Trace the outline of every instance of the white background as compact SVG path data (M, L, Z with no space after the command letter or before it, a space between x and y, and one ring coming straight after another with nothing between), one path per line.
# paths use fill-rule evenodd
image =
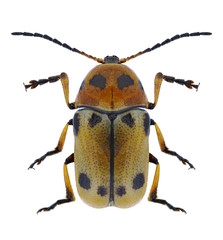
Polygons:
M222 201L222 168L222 93L223 89L222 62L223 37L222 26L223 20L221 2L216 0L178 1L169 0L143 1L118 0L106 1L101 0L87 1L51 1L47 0L29 1L22 0L18 1L1 1L1 36L0 41L1 65L1 86L0 90L1 104L1 129L0 189L1 193L0 216L1 224L0 239L7 239L99 239L203 239L222 239ZM39 32L53 37L72 46L98 57L115 54L121 58L129 56L183 32L209 31L213 32L213 36L181 39L147 54L130 61L126 65L133 69L141 80L149 100L153 101L154 76L159 71L178 78L191 79L201 84L198 92L176 84L163 83L158 104L155 110L149 112L152 118L159 124L168 147L190 160L197 170L190 170L175 158L161 153L153 126L151 130L150 150L160 160L161 172L158 193L159 197L167 200L174 205L185 209L188 214L173 212L164 206L147 201L155 167L151 165L147 192L142 201L131 209L120 209L112 207L103 209L94 209L84 204L80 199L76 191L73 165L68 166L76 198L76 202L63 205L48 213L35 214L39 208L44 207L65 196L63 177L63 162L73 151L73 133L69 129L63 152L47 159L34 170L27 170L28 166L37 158L56 147L60 134L66 122L75 114L66 107L60 83L48 84L26 93L22 83L34 79L40 79L66 72L70 79L70 101L74 100L80 85L89 70L98 64L80 55L76 54L43 39L10 36L13 31Z

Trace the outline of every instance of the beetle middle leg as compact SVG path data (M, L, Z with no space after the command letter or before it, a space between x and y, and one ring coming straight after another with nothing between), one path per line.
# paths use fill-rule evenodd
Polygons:
M161 151L165 153L169 154L173 156L176 156L184 165L188 164L190 168L191 168L195 169L193 165L186 159L184 158L174 151L169 150L169 149L166 145L162 134L160 129L157 124L152 118L151 120L151 125L154 125L155 127L158 139Z
M38 210L37 213L41 212L42 211L49 211L53 209L58 205L59 205L73 201L75 201L75 197L73 191L70 181L69 174L68 175L67 165L74 162L74 153L73 153L65 160L64 165L64 178L66 190L66 198L64 199L57 200L57 201L48 207L45 207Z
M148 200L153 202L158 203L165 205L169 208L175 211L181 211L186 213L187 212L183 209L178 207L175 207L166 201L167 200L159 199L157 196L157 191L159 179L159 176L160 168L158 160L150 153L149 156L149 162L156 164L156 168L154 177L151 189L149 195Z
M34 167L35 164L39 165L47 156L50 156L58 153L62 151L64 145L65 139L67 132L67 131L69 125L73 125L73 121L72 119L68 121L63 130L60 136L57 147L54 150L50 151L49 151L45 154L39 158L34 161L29 167L29 169Z
M162 73L157 73L155 77L154 92L154 103L148 103L148 109L154 109L158 101L159 95L160 90L163 79L164 80L170 83L174 83L174 82L178 84L183 85L191 89L193 88L198 89L199 85L192 84L195 83L191 80L186 80L186 81L182 79L176 79L175 77L163 75Z

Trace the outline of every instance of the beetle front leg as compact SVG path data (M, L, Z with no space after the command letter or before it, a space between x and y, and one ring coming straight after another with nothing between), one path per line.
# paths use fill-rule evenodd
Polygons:
M154 109L158 101L159 95L160 90L163 79L164 80L170 83L174 83L174 82L178 84L183 85L191 89L193 88L198 89L199 85L200 84L196 85L192 83L195 83L191 80L186 80L186 81L182 79L177 79L173 77L164 75L161 73L157 73L155 77L154 90L154 103L148 103L148 109Z
M176 156L184 165L188 164L190 168L191 168L195 169L193 165L186 159L181 156L177 153L168 149L166 145L162 134L160 129L155 121L151 119L151 125L154 125L155 127L158 139L161 151L165 153L169 154L173 156Z
M49 77L48 79L32 80L28 83L30 84L24 84L26 91L29 88L34 89L32 88L36 88L38 85L42 85L49 82L49 83L53 83L59 81L57 80L61 80L62 85L65 98L66 103L69 108L71 109L75 109L75 102L73 103L69 103L69 81L68 77L66 73L61 73L60 75Z
M74 162L74 153L73 153L65 160L64 165L64 178L66 190L66 197L67 198L58 200L50 206L49 207L45 207L38 210L37 213L41 212L42 211L49 211L53 209L58 205L59 205L73 201L75 201L75 197L73 191L70 181L69 174L68 175L67 165Z
M69 125L73 125L73 120L71 119L65 126L60 136L57 147L54 150L50 151L49 151L41 157L35 160L29 167L29 169L34 167L35 164L39 165L47 156L50 156L58 153L62 151L64 145L65 139L67 132L68 127Z

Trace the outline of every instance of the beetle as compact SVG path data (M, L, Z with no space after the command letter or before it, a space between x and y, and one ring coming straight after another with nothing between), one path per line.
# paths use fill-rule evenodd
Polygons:
M161 151L176 157L184 164L191 168L195 168L189 161L167 147L160 129L156 122L151 118L145 109L154 109L157 104L161 85L163 80L171 83L175 83L186 86L190 89L195 88L197 90L199 85L195 85L192 80L187 80L179 79L159 73L155 75L154 101L149 103L141 82L134 72L123 63L143 54L149 52L178 39L186 37L211 35L211 32L202 32L186 33L178 35L166 40L129 57L120 59L116 56L107 56L103 59L94 57L48 36L37 33L19 32L13 32L12 35L32 36L42 38L55 43L67 49L85 56L100 63L88 73L81 85L77 96L75 102L69 103L69 80L66 73L44 79L30 81L29 84L25 84L25 89L31 88L32 89L40 85L61 81L66 103L69 109L79 109L75 113L73 118L67 122L61 134L58 144L54 150L48 152L33 162L29 168L34 168L34 166L39 164L47 157L61 152L63 148L68 126L72 124L75 139L74 152L64 161L64 178L66 190L66 198L57 201L48 207L41 208L37 212L52 210L58 205L70 202L75 200L75 198L68 174L67 165L71 163L75 163L75 175L77 191L81 199L92 207L101 208L109 206L114 206L122 208L131 207L140 201L144 195L147 187L148 169L149 162L156 165L155 173L148 200L157 203L163 204L175 211L181 211L187 213L184 209L174 206L165 200L157 198L157 192L160 170L160 166L157 158L149 152L149 135L151 126L155 126L157 136Z

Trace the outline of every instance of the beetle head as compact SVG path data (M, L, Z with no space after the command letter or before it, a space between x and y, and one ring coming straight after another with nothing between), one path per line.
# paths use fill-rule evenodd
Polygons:
M114 55L112 56L107 56L104 58L104 62L105 64L108 63L113 63L118 64L120 62L118 57Z

